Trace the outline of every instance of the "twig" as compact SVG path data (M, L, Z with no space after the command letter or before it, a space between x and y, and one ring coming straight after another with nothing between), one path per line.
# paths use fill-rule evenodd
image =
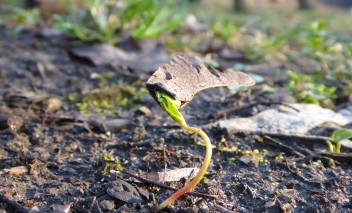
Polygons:
M334 153L320 152L319 154L326 157L331 158L338 161L347 163L351 165L352 163L352 157L351 153Z
M266 142L277 147L282 150L286 152L287 152L291 153L300 157L305 157L305 155L297 151L293 148L282 143L274 139L269 136L264 136L265 139L267 139Z
M159 187L164 188L175 191L179 190L178 189L162 184L158 182L152 181L141 177L133 174L127 171L122 171L122 173L126 174L142 182L145 182L150 184L155 185ZM194 192L188 192L185 194L199 197L211 199L218 199L218 196L214 195L207 194Z
M330 137L314 135L297 135L293 134L279 133L262 133L263 135L267 135L281 137L290 137L308 140L324 141L324 144L326 140L331 140L331 138Z
M296 147L296 149L297 149L302 153L308 156L312 156L311 157L322 161L322 162L325 166L328 165L329 167L333 167L335 166L335 162L334 162L333 158L331 158L323 156L319 153L314 152L306 148L300 147Z
M263 137L270 141L270 145L271 144L280 148L285 151L287 151L290 153L292 153L300 157L305 157L309 156L313 158L318 159L322 161L324 165L327 165L332 166L334 162L331 159L331 158L324 156L319 153L312 152L311 150L301 147L297 146L294 148L291 147L275 140L270 137L271 136L264 135ZM303 138L310 139L316 139L315 137L311 136L302 136ZM269 134L267 135L279 136L275 134L273 134ZM289 136L285 135L283 136L288 137ZM297 135L296 135L296 137L301 137ZM318 136L316 137L320 137L322 136ZM317 139L320 140L321 138ZM282 136L284 135L279 135L281 136Z
M332 141L331 137L322 136L316 135L298 135L294 134L278 133L274 133L255 131L257 132L249 132L247 133L253 134L264 135L268 135L274 137L287 137L293 139L298 139L303 140L320 142L326 145L326 141ZM350 147L344 146L342 143L341 145L346 149L351 149Z
M9 208L13 210L13 212L22 213L28 213L29 211L28 209L22 206L15 201L13 201L9 199L4 195L0 194L0 203L4 203L8 205L8 209Z
M218 204L214 204L216 205L214 207L218 209L222 212L227 213L234 213L234 211L229 210L222 206Z
M90 206L89 211L92 211L92 209L94 205L96 202L96 198L94 195L93 200L94 201L92 201Z

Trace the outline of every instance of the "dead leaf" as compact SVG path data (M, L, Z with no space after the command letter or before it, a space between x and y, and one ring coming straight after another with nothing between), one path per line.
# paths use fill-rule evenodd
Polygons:
M119 200L129 203L142 203L144 200L136 188L130 184L122 180L117 180L113 182L112 182L107 185L107 193L112 197Z
M246 155L242 155L244 156L241 156L239 160L243 163L247 165L254 162L254 159L250 156Z
M277 133L286 134L305 135L310 130L320 125L328 123L334 123L342 126L352 122L352 115L347 116L347 114L343 115L337 113L330 109L326 109L316 105L310 104L290 104L290 106L299 111L299 112L284 106L263 111L251 117L245 118L237 118L220 121L217 123L220 127L225 129L230 132L238 131L243 132L255 132L263 134L273 134Z
M172 59L172 61L157 70L149 79L146 85L148 90L154 99L157 101L155 90L161 90L166 92L178 100L182 102L182 107L192 100L195 94L202 90L209 88L225 86L241 86L248 87L254 85L255 81L249 76L244 73L231 70L219 71L213 68L208 69L200 59L196 57L190 57L182 55L178 55Z
M19 175L23 174L28 173L28 171L27 167L23 166L15 166L17 167L13 167L8 169L3 169L4 173L6 174L15 175Z
M290 203L287 203L280 205L280 207L282 211L282 212L287 213L288 213L292 212L292 208L293 208L291 204Z
M163 46L157 45L152 46L144 45L148 47L142 46L139 50L127 51L126 50L109 45L105 44L99 44L91 46L75 49L71 49L69 53L75 58L79 58L84 59L91 61L94 65L98 66L107 65L111 65L123 67L127 67L133 70L146 71L154 71L160 66L167 62L167 56L162 47Z
M141 108L140 106L136 112L141 114L144 115L148 116L152 114L151 110L147 107L145 106L141 106Z
M150 196L148 191L143 189L139 187L136 188L137 190L144 199L149 200L149 196Z
M264 208L267 208L265 209L272 207L276 204L277 199L275 196L275 199L270 201L267 201L264 206Z
M8 120L7 119L7 123L12 132L16 132L22 127L23 123L23 118L19 116L13 115L15 116L10 116Z
M171 170L164 172L157 172L146 175L146 179L153 181L159 181L168 182L179 181L184 178L186 179L190 179L194 177L199 171L199 169L197 168L182 168L180 169Z
M120 130L124 128L126 128L132 125L133 124L130 120L126 119L114 119L108 120L108 119L106 120L98 121L98 123L104 127L105 132L109 131L114 133L119 131Z
M132 121L131 121L127 119L110 119L105 116L95 115L83 115L79 114L75 115L63 115L59 114L61 115L51 115L47 118L58 123L66 123L64 124L70 123L86 127L88 131L89 130L94 129L100 131L105 132L109 131L114 133L124 128L125 128L129 127L133 125Z
M52 210L48 213L69 213L70 211L71 205L73 204L69 204L67 205L53 205L51 206Z
M30 103L36 105L37 107L44 108L46 112L51 112L55 111L61 107L62 106L62 102L59 98L49 94L41 93L43 94L38 94L34 92L26 90L19 90L15 91L12 91L4 94L4 100L11 106L17 106L15 107L27 105Z
M10 130L11 132L15 133L22 127L23 123L24 122L22 117L20 116L15 115L9 116L8 114L4 113L0 113L0 131L6 130Z
M62 101L60 99L53 97L51 99L50 97L47 101L47 106L45 111L48 113L53 112L59 109L60 109L60 108L62 105Z

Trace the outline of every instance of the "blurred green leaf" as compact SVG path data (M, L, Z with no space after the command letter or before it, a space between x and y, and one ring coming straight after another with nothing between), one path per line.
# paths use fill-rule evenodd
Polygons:
M352 138L352 130L350 129L338 129L340 130L335 130L332 135L332 140L336 142L343 141L341 140L346 140Z
M324 20L317 20L319 21L315 21L311 24L311 28L313 32L317 32L318 33L326 29L326 28L328 24L328 22Z
M217 19L213 20L211 26L212 24L211 29L215 36L220 38L221 39L227 44L229 43L232 38L235 38L235 33L237 32L237 28L234 22L231 18L230 15L225 15Z
M132 37L139 39L147 39L159 37L160 35L173 30L177 28L181 25L184 15L184 3L180 4L181 6L177 7L173 2L167 0L160 4L157 3L153 0L147 0L152 1L152 5L156 5L153 7L144 7L143 6L144 10L139 11L138 15L140 16L141 20L132 31ZM137 13L132 13L133 16L137 15ZM185 2L184 0L180 2Z
M168 0L163 1L153 0L133 0L116 2L112 0L91 0L87 2L87 7L75 12L65 17L57 15L54 18L54 26L64 30L71 35L76 37L81 40L86 41L97 40L105 43L116 44L118 41L118 37L117 32L126 31L131 33L132 37L139 39L147 39L154 38L178 28L181 24L184 17L185 7L187 0L181 0L176 1Z

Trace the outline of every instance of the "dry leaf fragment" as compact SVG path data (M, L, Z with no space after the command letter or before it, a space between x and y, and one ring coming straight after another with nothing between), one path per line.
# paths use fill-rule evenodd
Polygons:
M60 108L62 105L62 101L60 99L53 97L51 99L50 97L47 101L47 106L45 111L48 113L53 112L59 109L60 109Z
M23 174L28 173L28 171L27 167L23 166L15 166L17 167L13 167L8 169L3 169L3 172L6 174L15 175L19 175Z
M256 132L264 134L278 134L276 133L286 134L305 135L312 129L324 124L333 123L342 126L352 123L352 115L336 113L330 109L326 109L316 105L310 104L297 104L290 104L292 108L299 110L298 112L284 106L281 106L277 108L272 108L261 112L251 117L245 118L236 118L219 121L214 125L219 125L220 128L225 129L230 133L237 131L246 132Z
M48 213L69 213L70 211L71 205L73 204L68 204L66 205L53 205L51 206L52 210Z
M276 204L277 199L276 196L274 200L267 201L264 206L264 208L267 208L265 209L272 207Z
M187 179L192 178L199 172L199 168L182 168L180 169L171 170L164 172L157 172L146 175L146 179L154 181L159 181L168 182L179 181L184 178Z
M240 157L239 161L240 161L245 164L248 165L257 165L257 163L254 158L248 155L244 155Z
M142 203L144 200L136 188L130 184L122 180L116 180L116 181L109 183L107 187L107 193L112 197L119 200L129 203Z
M69 54L75 58L88 60L97 66L110 65L123 67L127 67L133 70L144 71L153 71L163 64L167 62L167 56L163 49L161 45L156 44L152 45L146 44L141 44L139 50L128 51L124 49L105 44L96 44L96 45L80 48L75 49L71 49Z
M215 87L230 86L239 86L248 87L254 85L255 81L251 77L244 73L232 70L220 71L213 68L208 69L200 59L196 57L190 57L182 55L177 55L167 64L157 70L148 80L146 86L153 98L157 101L155 91L158 90L164 91L183 103L181 106L182 107L192 100L195 94L202 90Z
M107 120L98 121L99 124L102 125L105 131L116 132L117 132L122 129L125 128L132 126L133 123L130 120L126 119L110 119L112 120L105 119Z

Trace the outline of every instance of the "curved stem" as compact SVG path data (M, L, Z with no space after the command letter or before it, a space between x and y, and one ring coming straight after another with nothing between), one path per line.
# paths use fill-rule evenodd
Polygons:
M202 165L198 173L193 179L193 180L177 191L173 194L166 200L157 208L157 212L163 209L168 206L181 196L192 189L195 188L197 184L201 181L209 165L211 160L212 150L212 145L209 138L201 129L194 127L188 126L185 122L181 122L179 123L181 127L181 128L187 131L198 134L204 141L205 145L206 151L205 157Z
M334 149L335 153L340 153L341 145L341 141L337 141L335 144L335 151Z

